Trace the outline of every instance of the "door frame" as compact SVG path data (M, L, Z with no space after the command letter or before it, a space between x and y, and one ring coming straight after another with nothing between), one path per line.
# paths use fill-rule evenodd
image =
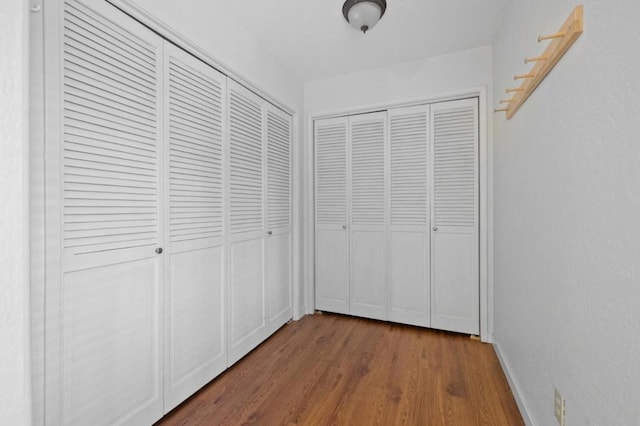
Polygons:
M481 342L493 343L493 320L494 316L493 299L493 166L492 158L493 144L493 127L488 115L490 101L487 86L481 86L449 93L398 102L374 104L370 106L307 114L306 121L305 144L303 148L305 177L304 184L304 213L303 218L304 248L304 278L303 283L306 314L312 314L315 310L315 189L314 124L315 120L361 114L383 110L478 97L479 103L479 247L480 336Z

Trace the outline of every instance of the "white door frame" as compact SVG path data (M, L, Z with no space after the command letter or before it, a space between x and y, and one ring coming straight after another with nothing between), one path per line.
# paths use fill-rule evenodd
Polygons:
M474 97L479 98L479 211L480 273L479 277L480 305L480 340L487 343L493 342L493 198L492 127L488 118L489 102L487 86L482 86L440 95L392 103L384 103L342 110L307 114L306 124L306 135L304 149L304 168L305 172L303 230L304 236L304 291L305 313L312 314L315 309L315 230L314 157L314 120L378 111L387 109L448 101Z

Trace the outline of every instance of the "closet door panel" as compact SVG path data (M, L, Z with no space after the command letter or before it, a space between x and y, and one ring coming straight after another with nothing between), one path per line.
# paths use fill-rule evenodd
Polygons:
M224 275L223 152L225 107L224 103L226 78L212 68L168 42L165 45L165 126L168 145L165 155L165 205L167 221L164 231L167 237L165 270L167 286L165 305L165 412L169 411L216 376L226 368L224 290Z
M389 253L390 281L389 320L396 322L426 327L430 326L429 305L430 290L428 286L429 268L428 248L429 242L427 233L395 231L390 234Z
M263 266L264 242L260 239L248 239L243 241L234 242L230 248L230 256L231 262L229 274L230 289L229 300L229 309L231 316L229 327L229 365L233 364L266 338L266 331L263 279Z
M429 145L429 105L389 110L389 166L390 192L389 275L389 320L421 326L430 326L429 251L429 235L428 231L429 203L428 161Z
M434 271L433 269L434 328L471 334L479 334L479 310L477 258L477 238L469 233L451 231L446 234L439 231L432 236L434 248L433 257Z
M387 319L386 302L387 298L386 255L386 182L385 178L386 132L386 113L373 113L350 117L350 205L351 216L350 239L350 314L378 319Z
M157 284L160 279L157 259L141 259L135 261L66 273L64 277L63 312L63 324L62 409L59 423L54 420L53 424L75 425L98 424L139 424L140 419L157 419L162 416L161 361L158 345L160 340L158 312L161 306Z
M387 319L386 310L387 293L386 289L385 246L385 232L353 230L351 234L351 289L350 293L351 303L351 314L364 317L383 320Z
M265 138L264 111L265 102L253 93L232 81L228 81L229 116L228 193L229 204L228 215L230 228L228 236L229 252L229 309L228 364L230 366L265 339L267 327L264 272L265 268L265 216L264 212L265 198L264 183L265 179L263 142Z
M47 424L83 425L88 424L150 424L162 416L162 287L161 258L155 251L162 243L163 218L161 185L163 52L161 38L105 2L95 0L69 1L53 4L47 14L60 13L62 28L59 60L61 77L60 100L47 120L58 120L62 126L60 143L50 134L48 170L61 170L48 184L47 195L52 217L59 212L60 222L52 226L59 227L62 273L59 281L52 276L47 289L47 359L46 374Z
M268 292L268 304L267 308L268 314L269 326L268 335L274 332L292 318L291 264L291 236L289 232L269 236L267 242L268 265L267 270Z
M431 289L432 309L432 327L471 334L479 334L479 279L478 198L478 99L459 100L432 105L432 169L433 173L432 204L432 230L431 234L432 254L432 285Z
M169 344L165 348L165 414L216 376L226 368L223 322L220 317L224 310L221 285L223 268L221 247L208 247L184 252L175 252L171 255L168 267L170 271L168 291L170 299L166 305L166 333Z
M340 313L349 313L348 301L349 297L348 279L349 263L348 240L347 233L343 230L332 230L320 229L316 234L316 309L326 311Z
M349 251L348 228L347 141L347 118L319 120L315 121L315 204L316 258L315 283L316 309L340 313L349 313Z
M267 218L266 261L268 335L274 332L292 318L291 245L291 139L292 128L291 117L287 114L268 104L266 118L266 132Z

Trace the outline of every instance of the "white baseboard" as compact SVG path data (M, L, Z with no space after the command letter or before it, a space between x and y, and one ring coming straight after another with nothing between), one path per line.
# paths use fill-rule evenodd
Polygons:
M519 409L524 421L527 426L537 426L537 425L532 418L525 402L522 397L522 393L516 381L515 380L510 367L506 359L503 354L499 344L494 340L493 344L496 354L504 372Z

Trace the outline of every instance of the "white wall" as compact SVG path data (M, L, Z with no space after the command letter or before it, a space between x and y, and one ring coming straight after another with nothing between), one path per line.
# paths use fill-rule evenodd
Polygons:
M28 286L28 226L27 157L28 153L27 124L27 86L28 82L27 51L27 25L28 15L27 2L20 0L3 0L0 4L0 425L30 425L29 329Z
M495 338L531 418L538 425L556 425L553 410L553 390L556 385L566 399L567 421L570 425L640 425L640 77L640 3L636 0L599 1L585 0L585 32L511 121L496 115L494 148L495 240ZM494 95L497 100L506 86L513 85L512 75L528 71L522 61L525 56L537 56L545 46L536 42L538 33L555 33L577 2L565 0L514 1L510 4L494 42Z
M305 84L305 110L307 114L332 113L356 108L373 106L446 95L463 90L492 84L492 58L490 45L483 47L425 59L346 75Z

